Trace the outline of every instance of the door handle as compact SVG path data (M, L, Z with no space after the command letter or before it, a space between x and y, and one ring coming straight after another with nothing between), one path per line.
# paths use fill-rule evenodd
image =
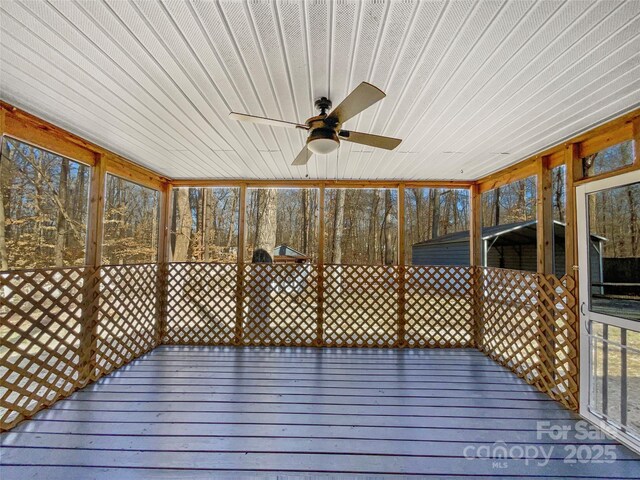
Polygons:
M580 308L580 313L584 316L586 316L586 314L584 310L585 304L585 302L582 302Z

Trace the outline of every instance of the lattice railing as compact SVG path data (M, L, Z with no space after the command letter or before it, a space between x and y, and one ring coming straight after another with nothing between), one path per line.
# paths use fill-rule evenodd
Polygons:
M157 344L157 337L160 319L158 304L159 266L152 264L106 266L100 268L99 295L99 305L96 338L95 365L98 377L110 372L154 348Z
M131 265L94 268L73 268L26 270L0 273L0 430L5 430L79 388L148 351L156 346L159 314L157 289L160 281L157 265Z
M405 337L409 346L424 347L438 347L449 348L474 346L474 319L473 310L474 304L472 279L474 270L470 267L422 266L406 267L405 282Z
M510 270L477 267L474 280L476 307L479 318L479 328L478 337L481 350L547 394L574 410L578 408L578 327L575 311L575 283L572 277L566 276L559 279L553 276Z
M398 316L399 302L399 272L397 266L331 265L324 267L324 291L323 318L324 344L331 346L368 347L392 347L398 345L399 320Z
M154 348L161 341L167 344L377 347L477 347L570 409L578 408L578 336L573 278L489 268L424 266L299 265L174 263L165 268L157 265L137 265L0 272L0 428L6 429L51 403Z
M176 344L210 345L233 344L236 333L238 287L238 267L234 264L174 263L169 265L168 275L167 317L163 343Z
M0 273L0 294L2 301L0 308L0 426L5 429L75 390L81 383L81 325L84 295L84 283L91 270L82 268L69 268L52 270L30 270Z
M310 346L316 345L318 314L318 280L317 267L309 264L256 264L244 266L242 289L242 310L241 327L238 332L241 339L239 343L246 345L287 345Z

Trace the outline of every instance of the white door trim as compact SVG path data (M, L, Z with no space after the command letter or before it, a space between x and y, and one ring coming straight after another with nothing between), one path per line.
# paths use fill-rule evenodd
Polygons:
M640 326L637 322L621 318L608 316L589 311L589 290L588 227L587 194L629 184L640 182L640 170L630 172L577 186L576 191L577 235L579 275L580 353L580 415L634 450L640 452L640 442L615 428L609 423L592 413L589 409L589 403L591 368L591 357L588 324L590 319L623 328L638 331Z

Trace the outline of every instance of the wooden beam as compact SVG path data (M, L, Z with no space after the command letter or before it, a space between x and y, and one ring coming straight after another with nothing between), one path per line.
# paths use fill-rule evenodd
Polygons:
M640 117L640 109L636 109L601 125L579 134L558 144L545 149L511 166L497 171L479 179L475 182L483 185L481 191L486 191L534 174L535 166L529 174L527 170L538 159L546 156L550 158L549 168L553 168L564 163L565 151L567 145L579 143L583 144L583 152L588 152L595 148L599 150L631 138L631 123L637 122ZM510 175L512 178L502 178ZM492 187L491 182L494 182Z
M318 188L322 187L327 188L399 188L400 184L404 184L406 188L458 188L465 189L470 187L473 182L469 181L448 180L424 181L415 181L405 182L397 180L302 180L291 179L289 180L277 179L251 180L245 179L175 179L171 182L173 186L188 186L192 187L213 186L226 186L230 187L243 185L249 188Z
M470 238L470 266L482 266L482 194L480 193L478 185L473 185L470 190L471 204Z
M148 169L131 163L119 157L109 153L104 156L106 163L105 167L107 172L115 175L135 183L158 190L163 191L165 185L169 184L169 180Z
M122 157L115 153L88 141L49 122L0 100L0 107L5 113L5 124L3 128L3 133L18 139L88 165L94 166L95 154L99 154L106 165L107 170L117 175L153 188L160 189L163 183L168 183L170 179L146 167Z
M537 229L537 269L538 273L549 274L553 273L554 254L553 251L554 229L552 205L552 184L551 171L548 157L543 157L538 161L537 178L537 200L536 207Z
M534 158L522 162L515 165L499 171L480 180L477 183L479 187L479 192L483 193L500 187L536 174L538 159Z
M570 275L574 275L578 267L577 245L576 202L576 193L575 184L581 173L581 165L579 153L579 146L576 144L569 144L565 150L566 176L566 209L565 248L565 257L566 255L565 268L566 274Z
M21 112L7 104L0 102L0 110L2 110L5 120L2 129L2 133L23 142L39 147L57 154L80 162L90 166L94 165L95 153L101 153L86 147L81 142L73 141L63 134L57 129L50 125L32 118L21 115Z
M633 138L633 120L630 120L615 128L609 129L597 134L593 134L581 142L579 142L579 156L582 158L623 142Z

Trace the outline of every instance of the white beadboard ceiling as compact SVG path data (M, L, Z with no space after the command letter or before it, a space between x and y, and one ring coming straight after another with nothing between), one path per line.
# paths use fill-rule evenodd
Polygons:
M1 0L0 5L0 98L168 176L178 178L252 178L477 179L640 105L640 0L599 0L551 1L287 0L152 1L102 0ZM304 143L304 132L238 123L227 118L230 110L300 122L315 114L312 101L326 95L336 104L361 81L369 81L387 92L387 98L346 124L346 128L405 139L394 152L379 151L343 142L337 154L314 157L306 168L289 165Z

